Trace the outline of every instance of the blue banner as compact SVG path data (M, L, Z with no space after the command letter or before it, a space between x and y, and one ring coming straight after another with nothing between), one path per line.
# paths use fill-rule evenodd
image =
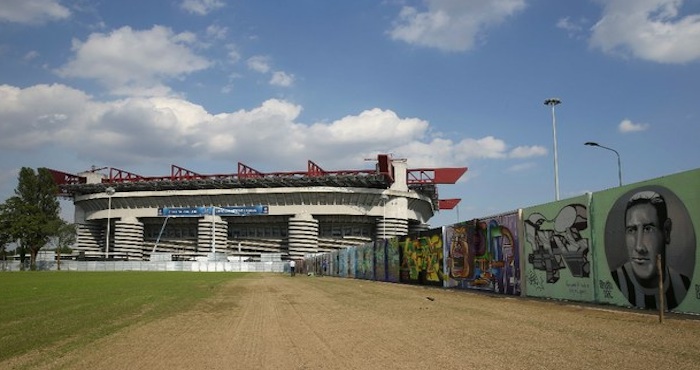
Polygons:
M206 215L236 216L264 215L268 214L269 208L267 205L257 205L255 206L239 206L217 207L163 207L158 209L158 215L161 216L194 217L198 217Z

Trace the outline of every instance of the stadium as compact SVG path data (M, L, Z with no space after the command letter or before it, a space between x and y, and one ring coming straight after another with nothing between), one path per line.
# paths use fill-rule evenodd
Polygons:
M75 221L78 231L76 250L81 259L145 261L158 254L168 254L174 260L186 261L199 259L259 261L266 256L275 255L282 259L299 259L319 253L324 253L381 239L404 235L429 229L428 221L437 211L454 208L461 199L439 199L437 185L453 184L467 171L467 167L408 169L406 160L380 153L374 169L327 171L309 159L307 171L264 173L239 162L237 173L205 175L172 164L170 176L148 177L109 167L107 175L96 169L74 174L51 169L62 196L72 200L75 207Z

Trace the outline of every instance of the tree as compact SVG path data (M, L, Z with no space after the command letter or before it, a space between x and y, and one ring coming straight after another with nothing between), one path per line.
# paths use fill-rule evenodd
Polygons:
M49 170L45 168L39 168L37 172L30 168L24 167L20 170L17 188L15 190L15 195L7 200L4 205L5 215L9 229L9 234L13 240L17 240L21 259L23 264L27 251L30 255L30 265L33 270L36 265L36 258L39 251L48 242L50 238L57 235L60 227L63 222L59 217L60 206L56 197L58 189Z
M8 223L9 217L7 216L5 204L0 204L0 260L5 261L7 257L7 252L6 247L9 243L13 241L13 237L10 233L10 227Z
M60 270L61 258L61 253L66 252L71 254L71 250L70 246L74 244L76 240L77 236L77 230L75 224L66 223L65 221L61 220L61 224L58 229L58 232L54 239L55 246L57 259L57 269Z

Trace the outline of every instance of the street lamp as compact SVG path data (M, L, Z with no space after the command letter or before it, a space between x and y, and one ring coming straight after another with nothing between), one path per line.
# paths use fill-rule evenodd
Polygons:
M383 215L382 222L383 228L382 235L382 239L387 239L386 234L386 205L389 198L389 196L388 195L383 193L382 195L381 193L380 199L382 200L383 206Z
M618 173L619 186L622 186L622 180L621 161L619 152L614 149L601 145L595 142L587 142L583 145L589 146L598 147L611 151L615 153L617 157Z
M554 158L554 165L555 187L555 200L560 200L559 191L558 168L557 136L556 131L555 106L561 104L561 100L557 98L549 98L544 101L544 104L551 107L552 115L553 138Z
M114 188L110 186L105 189L105 193L107 194L108 198L108 206L107 223L105 251L105 260L107 260L109 255L109 249L111 229L111 203L112 197L116 192Z

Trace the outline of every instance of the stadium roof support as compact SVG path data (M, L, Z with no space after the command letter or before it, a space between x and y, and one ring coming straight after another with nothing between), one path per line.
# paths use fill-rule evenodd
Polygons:
M207 189L230 188L328 186L353 187L363 187L383 189L389 188L395 182L395 174L392 158L386 154L379 154L375 169L327 171L312 161L308 160L307 171L263 173L239 162L237 174L227 174L205 175L172 164L170 176L147 177L115 168L109 168L109 175L87 184L87 177L79 176L55 170L51 170L55 182L59 187L61 196L71 197L76 195L103 192L107 186L115 186L121 191ZM458 203L459 199L438 200L436 184L455 184L467 170L467 166L456 168L430 168L408 169L406 173L406 183L410 189L429 196L439 209L451 209Z

